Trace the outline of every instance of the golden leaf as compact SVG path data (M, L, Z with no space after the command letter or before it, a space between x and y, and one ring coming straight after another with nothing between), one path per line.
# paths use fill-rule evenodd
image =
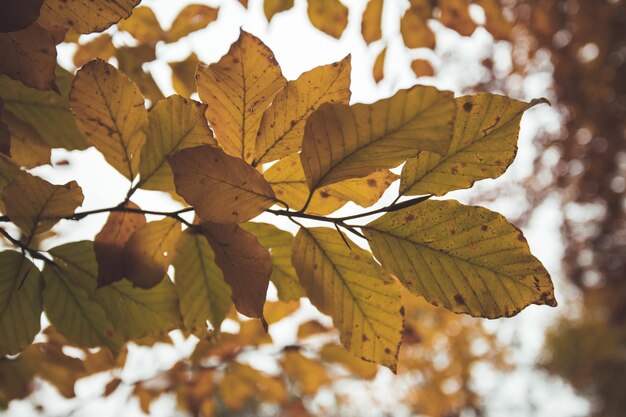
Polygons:
M185 60L177 62L170 62L169 65L172 71L172 84L175 91L179 94L186 97L190 97L197 89L195 78L196 70L200 62L196 54L192 52Z
M432 77L434 74L434 70L431 64L427 60L421 59L416 59L411 62L411 68L414 73L416 77Z
M69 98L72 111L78 127L93 145L103 154L108 163L131 181L138 172L139 158L139 152L146 140L147 112L144 106L144 100L143 96L135 84L124 74L102 60L94 60L84 66L79 70L73 83Z
M199 65L196 76L199 95L202 101L208 105L206 116L220 144L227 153L250 162L254 159L256 137L263 114L278 92L286 83L272 52L259 39L245 31L241 31L240 37L231 47L229 51L219 62L207 66Z
M10 153L11 159L19 165L28 169L41 165L50 164L51 150L50 146L45 142L34 128L27 123L21 121L8 112L2 112L2 119L8 126L8 130L10 133Z
M483 8L485 15L485 28L496 40L509 40L511 37L513 26L512 22L510 22L503 16L502 7L499 1L495 0L477 0L474 2Z
M362 16L361 29L361 33L363 38L368 45L373 42L382 38L382 30L381 28L384 0L369 0Z
M335 344L326 344L319 350L320 358L328 362L340 364L347 369L361 378L368 380L373 380L378 371L378 367L372 363L364 361L356 357L346 350L343 346Z
M45 27L57 27L70 28L78 33L83 34L95 32L100 32L122 19L130 15L132 10L141 0L118 0L114 1L106 0L45 0L41 10L39 21L45 22Z
M379 83L384 77L384 71L385 59L387 50L386 46L379 54L376 59L373 68L373 77L376 83Z
M375 262L370 253L352 244L350 250L336 231L328 228L301 228L296 236L293 249L292 262L311 302L322 312L331 316L335 326L339 331L342 344L353 354L368 361L379 363L388 367L395 373L402 333L404 310L402 306L398 283Z
M115 53L115 48L113 44L111 35L105 33L86 43L79 44L73 58L74 66L78 68L81 67L88 62L96 58L99 58L106 61L112 57Z
M442 24L456 31L463 36L470 36L476 28L476 25L471 18L469 14L469 0L439 0L438 6L441 10L441 15L440 20Z
M287 350L281 360L282 367L286 375L297 382L301 395L312 395L316 393L320 387L332 382L325 367L319 362L304 356L300 353L294 350Z
M220 393L226 407L231 410L236 411L241 410L249 399L257 398L264 401L274 403L280 403L284 402L287 396L287 390L282 380L278 377L272 377L253 368L248 365L234 362L227 369L219 385Z
M181 10L173 22L164 39L168 42L175 42L186 36L207 26L218 18L219 9L200 4L190 4Z
M521 231L507 222L502 215L480 207L465 206L453 200L427 201L403 210L388 213L363 228L373 253L386 269L394 273L411 292L421 295L433 304L443 306L455 312L489 318L508 317L516 314L531 303L556 306L552 283L547 272L540 262L531 254L527 243Z
M268 22L271 22L272 18L277 14L288 10L294 7L294 0L264 0L263 5L264 14Z
M319 30L334 38L339 39L347 25L348 21L348 8L342 4L339 0L308 0L308 4L307 13L311 24Z
M163 38L164 33L154 12L150 7L141 6L134 9L130 17L121 21L118 25L118 29L127 32L140 42L151 45L156 45L157 42Z
M401 19L400 26L400 31L405 45L409 48L425 48L434 49L436 45L436 41L435 36L431 29L427 25L425 17L420 16L419 12L414 8L410 8L405 13Z

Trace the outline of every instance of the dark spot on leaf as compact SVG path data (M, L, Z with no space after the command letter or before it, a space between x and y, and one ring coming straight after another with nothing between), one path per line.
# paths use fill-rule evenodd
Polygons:
M369 339L364 333L362 336L362 341L365 342L369 341Z
M522 242L526 242L526 240L522 232L520 232L522 231L518 232L517 236L517 240L521 241Z
M415 216L412 214L408 214L404 217L405 221L406 222L410 222L414 220Z
M367 183L370 187L376 187L377 185L377 181L374 179L369 179L368 178Z
M456 231L454 228L450 230L450 234L453 235L457 234L456 233Z
M384 350L385 354L391 354L391 350L389 348L385 348Z
M457 174L458 172L458 167L455 166L451 168L451 173L453 174Z
M406 315L405 314L405 310L404 306L401 306L399 311L402 316Z
M466 102L465 104L464 102L463 108L466 112L470 112L471 111L473 106L471 102Z
M455 294L454 297L455 302L459 305L466 305L464 298L459 294Z
M323 198L327 198L331 195L328 192L324 191L320 191L320 196Z
M486 231L490 228L485 224L484 223L481 227L482 232L483 231Z

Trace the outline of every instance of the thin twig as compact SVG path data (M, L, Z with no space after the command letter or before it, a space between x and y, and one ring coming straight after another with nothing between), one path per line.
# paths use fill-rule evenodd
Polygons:
M2 228L0 228L0 234L2 235L14 245L21 249L22 253L26 253L34 259L38 259L52 265L55 265L54 261L50 259L45 256L39 251L30 247L12 236L5 230Z

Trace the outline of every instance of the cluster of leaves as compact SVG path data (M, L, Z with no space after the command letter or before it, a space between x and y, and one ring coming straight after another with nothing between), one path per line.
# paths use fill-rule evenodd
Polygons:
M2 301L0 355L21 353L17 359L3 359L1 365L31 378L36 369L25 352L57 352L62 344L53 340L42 346L30 344L38 332L42 310L67 343L84 348L103 346L119 357L110 366L119 366L125 341L153 340L176 328L205 339L209 324L217 331L234 303L238 312L269 325L272 321L264 310L267 287L272 280L283 302L306 297L322 312L332 317L343 345L355 356L396 370L406 311L401 295L405 290L455 312L491 318L515 315L530 303L555 305L552 284L543 266L531 255L522 233L497 213L449 200L431 201L428 197L471 186L477 180L500 176L514 158L521 114L539 101L527 103L489 94L460 97L431 87L415 86L372 104L350 104L350 58L306 72L295 80L285 80L271 51L259 39L244 31L219 63L197 66L196 79L201 103L182 96L164 97L142 65L141 49L153 53L156 42L171 42L212 22L218 11L202 6L188 6L168 31L143 30L142 22L159 25L150 9L139 8L119 27L143 42L132 50L114 49L120 69L100 60L87 61L75 75L57 68L52 84L32 85L25 73L2 69L0 95L3 101L2 122L6 132L6 149L0 156L1 220L20 229L20 239L1 228L2 233L20 252L9 250L0 253ZM93 145L129 183L127 199L112 207L76 213L84 197L76 181L56 186L23 170L43 163L29 152L34 140L44 148L84 149ZM110 217L94 241L73 242L44 251L37 250L33 243L62 219L75 221L107 211ZM346 217L327 216L350 200L366 208L377 202L397 175L388 170L403 164L398 198L390 206ZM142 209L130 200L139 188L169 193L189 205L173 213ZM334 227L301 228L295 237L269 224L249 222L264 211L293 220L314 220ZM313 365L295 349L285 351L287 374L297 375ZM78 49L77 64L111 49L86 47L111 41L104 35ZM259 384L267 377L234 364L240 385ZM368 240L373 255L348 239L346 232ZM178 90L189 94L197 88L181 75ZM379 212L383 216L365 225L352 222ZM255 392L245 390L232 404L243 404ZM275 384L269 382L268 398L278 398ZM230 338L222 333L218 344L209 343L210 352ZM146 222L146 214L161 215L161 220ZM24 394L7 393L3 402ZM199 395L190 382L188 396ZM169 376L180 383L180 378L178 369ZM90 374L80 369L75 378ZM167 276L172 265L175 277ZM403 196L420 196L402 201Z

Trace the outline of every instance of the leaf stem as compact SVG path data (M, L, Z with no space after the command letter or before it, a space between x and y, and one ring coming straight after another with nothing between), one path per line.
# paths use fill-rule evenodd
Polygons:
M0 227L0 234L3 236L13 244L21 249L22 253L26 253L34 259L38 259L52 265L55 265L54 261L45 256L38 250L31 248L26 244L17 239L10 235L7 231Z

